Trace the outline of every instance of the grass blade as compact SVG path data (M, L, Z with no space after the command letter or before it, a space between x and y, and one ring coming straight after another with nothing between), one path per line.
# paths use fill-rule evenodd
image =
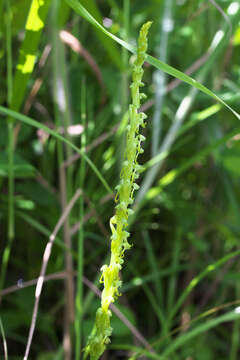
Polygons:
M174 77L175 77L184 82L196 88L207 95L211 97L215 100L221 103L231 111L238 120L240 120L240 115L230 106L223 100L213 92L199 82L189 76L169 65L149 55L146 56L146 61L158 69L163 71ZM104 28L86 9L83 5L76 0L65 0L68 4L71 7L80 15L84 18L94 26L100 30L106 35L124 47L131 52L133 53L137 52L135 48L126 42L111 33ZM232 15L238 17L239 13L240 4L237 3L235 11ZM223 36L223 33L219 33L220 36Z
M32 0L27 20L25 27L25 37L19 52L19 57L13 84L13 92L11 106L12 110L18 111L23 101L27 86L30 76L33 70L37 54L37 49L42 31L45 25L46 15L47 17L48 9L50 4L50 0Z
M7 268L13 241L14 235L14 141L13 122L10 120L8 120L8 145L7 149L8 157L8 237L6 246L3 252L1 268L0 291L4 285L6 272ZM6 22L6 43L7 65L7 101L8 105L11 103L13 82L12 79L12 26L11 15L10 0L6 0L6 13L7 17Z
M83 282L84 260L84 228L83 224L84 214L84 200L82 195L79 200L79 220L82 225L80 227L78 237L78 256L77 267L78 271L77 278L77 291L75 305L76 305L75 326L76 343L75 348L75 358L76 360L80 359L81 352L82 332L83 303ZM81 118L83 127L86 129L86 83L82 83L81 102ZM79 172L79 186L82 190L84 186L85 172L85 159L82 157ZM84 131L81 137L81 149L84 153L86 145L86 136Z
M96 30L96 34L100 41L102 45L106 50L109 56L117 67L121 70L122 70L123 66L120 53L118 49L112 41L109 41L109 38L105 37L102 31ZM97 20L99 23L103 23L103 19L99 9L96 3L96 1L92 0L82 0L83 5L90 11Z
M239 319L240 315L238 312L232 311L223 315L211 320L209 320L198 326L192 330L180 336L174 341L171 344L164 352L162 355L165 359L176 350L186 343L186 342L203 333L223 323L236 320Z
M2 337L3 341L4 357L5 360L8 360L8 355L7 344L5 334L4 329L1 318L0 316L0 330Z
M226 144L227 141L236 135L239 134L240 128L236 128L236 129L232 131L223 137L222 139L218 140L212 144L211 144L196 154L187 161L184 162L184 164L176 169L172 169L159 180L158 185L159 186L153 187L147 192L145 199L148 201L158 195L163 189L163 188L171 183L180 175L184 172L195 163L198 161L201 161L218 147L222 145Z
M197 285L197 284L211 272L216 270L232 258L240 255L240 250L237 251L233 252L232 252L214 263L207 266L205 270L203 270L200 274L193 278L178 300L171 312L169 318L172 319L175 315L188 295Z
M159 70L156 70L153 75L153 80L155 87L155 101L153 117L152 138L152 156L157 155L161 136L162 128L162 112L166 90L166 82L167 80L166 73ZM173 29L173 14L174 2L171 0L165 0L163 6L162 16L160 16L160 20L159 33L160 40L156 50L158 58L162 61L166 62L168 58L168 43L169 35Z

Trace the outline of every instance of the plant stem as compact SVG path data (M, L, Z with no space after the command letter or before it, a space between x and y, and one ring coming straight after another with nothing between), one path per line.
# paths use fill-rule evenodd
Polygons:
M145 94L141 93L140 89L144 84L142 83L143 69L142 67L145 59L147 48L147 38L148 32L151 22L148 22L141 27L138 43L137 56L133 66L131 90L132 99L132 103L129 107L129 124L127 128L126 144L122 169L120 175L120 184L116 187L117 193L115 200L117 204L115 210L115 214L110 220L110 227L112 232L111 241L111 256L109 265L105 265L101 267L102 275L100 281L105 285L101 297L101 307L97 310L94 330L90 336L85 351L84 357L85 359L90 355L91 360L98 360L105 350L106 346L110 341L110 337L112 330L110 323L111 312L109 307L116 299L119 295L119 288L121 285L119 274L123 264L124 252L131 247L128 241L129 234L126 230L128 223L128 219L132 211L129 207L133 202L134 191L139 188L135 181L139 175L140 167L137 162L138 155L143 152L140 143L146 139L139 133L141 127L145 127L145 120L147 116L144 113L138 112L141 104L141 100L145 98Z
M53 43L52 52L53 56L54 94L54 102L56 125L57 129L63 126L66 136L68 140L67 129L70 124L69 105L66 92L66 82L65 59L63 44L60 40L59 33L58 16L60 3L55 0L53 3L52 11L53 35ZM65 360L71 360L72 356L71 330L71 326L74 320L74 292L73 269L73 264L71 252L65 252L65 264L67 275L65 283L65 295L66 297L64 313L64 338L63 343ZM68 166L67 175L64 165L64 149L63 144L59 141L57 141L58 164L60 179L60 197L62 212L64 212L66 208L69 196L68 191L68 185L71 180L71 170ZM69 216L67 216L63 225L63 233L65 246L71 250L71 240ZM66 153L68 157L71 154L68 146Z
M167 76L165 72L159 70L155 70L153 77L155 89L155 108L153 116L152 137L152 156L155 156L158 152L159 145L160 141L162 126L162 110L164 99L165 93L166 93L165 89ZM172 30L173 26L172 12L173 12L173 0L165 0L164 3L163 15L161 20L160 31L160 43L157 49L157 58L161 61L167 63L168 38L169 34Z
M8 150L7 148L8 156L8 238L6 246L3 252L1 268L0 290L4 287L6 272L10 256L14 234L14 121L12 118L8 118ZM12 89L13 85L12 68L12 44L11 15L10 0L5 0L6 10L6 43L7 65L7 101L9 107L12 100Z
M78 256L77 267L78 271L77 280L76 310L75 323L75 333L76 337L75 354L75 359L78 360L80 359L81 349L82 328L83 304L83 279L84 257L84 229L83 225L84 213L84 199L81 195L79 202L79 220L81 224L79 231L78 238ZM85 152L86 142L86 85L83 81L81 89L82 89L81 96L81 115L82 123L84 130L81 136L81 150ZM82 156L80 165L79 176L79 185L82 190L84 185L85 171L85 161Z

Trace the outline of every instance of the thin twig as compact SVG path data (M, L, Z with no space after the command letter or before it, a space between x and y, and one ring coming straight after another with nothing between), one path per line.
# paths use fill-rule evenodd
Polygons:
M43 82L43 77L38 77L35 81L33 85L30 93L27 99L26 100L23 111L24 114L28 114L30 109L37 94L38 93ZM38 68L40 69L44 67L51 51L51 46L48 44L47 44L44 49L41 57L38 64Z
M102 98L102 103L104 103L106 99L105 95L106 91L103 80L101 72L99 67L92 55L90 54L88 50L84 48L78 39L69 32L65 30L61 30L60 33L60 39L66 44L75 52L82 56L86 61L92 69L96 76L98 82L100 86L104 93L103 97Z
M35 301L32 316L31 324L28 337L27 344L24 357L24 360L28 359L30 349L35 328L39 306L39 303L46 272L47 267L51 252L54 241L57 234L64 222L75 203L81 194L81 190L78 189L66 208L62 214L52 233L49 238L49 240L45 248L40 274L37 280L37 284L35 294Z
M65 281L66 303L64 315L64 337L63 341L64 345L65 360L71 359L71 338L70 334L71 330L71 326L74 321L74 283L72 275L73 271L73 263L72 256L70 252L65 252L65 263L66 269L68 276ZM64 212L67 207L67 192L65 168L61 164L60 169L60 194L62 211ZM69 221L69 217L67 216L64 221L63 225L64 241L66 247L70 249L72 248L70 226Z
M17 291L34 285L37 284L38 278L27 281L22 282L24 281L19 282L19 284L11 286L5 289L4 289L0 292L0 296L3 297L11 294ZM44 282L46 282L52 280L61 280L66 278L66 271L61 271L63 272L59 272L47 275L44 276Z
M106 228L104 224L93 205L91 202L91 201L87 195L83 194L84 197L88 205L88 206L92 211L92 212L96 219L96 221L98 225L100 230L105 237L109 237L109 233Z
M80 221L73 225L70 231L71 236L72 236L78 231L82 224L83 222L83 224L89 220L95 213L95 209L94 211L93 209L87 213L84 217L82 222L80 222ZM103 197L100 202L100 204L104 204L105 203L111 199L114 199L114 196L112 194L108 194L108 195ZM105 237L105 234L104 235Z
M141 333L126 317L115 305L110 305L111 309L116 315L128 328L136 339L138 339L141 344L147 349L152 352L154 352L152 347ZM20 290L34 285L38 283L39 278L31 280L25 282L21 284L20 288L19 285L15 285L5 289L0 292L0 296L5 296ZM66 271L62 271L64 272L59 272L51 274L44 276L44 280L42 281L46 282L52 280L59 280L66 279L67 275ZM99 289L90 281L84 276L83 277L83 281L86 286L91 290L99 297L101 297L101 293ZM77 276L77 272L74 272L74 276Z
M191 13L191 14L187 20L185 24L187 25L188 24L198 17L204 12L209 9L210 5L209 3L203 3L195 12Z
M58 193L57 192L56 188L50 185L46 179L44 178L40 172L38 172L36 176L36 179L39 183L41 185L51 193L54 194Z
M40 89L43 82L43 76L42 78L41 76L36 79L28 96L24 105L23 112L26 116L28 114L37 95ZM49 45L50 44L46 45L44 49L41 57L38 63L38 70L39 70L44 67L45 64L47 60L51 50L51 46ZM14 145L16 148L17 141L22 125L21 123L17 123L14 129Z
M138 330L126 317L113 303L112 305L111 303L110 308L118 317L129 329L135 337L135 338L139 340L140 343L144 345L149 351L154 352L153 348L151 346L144 337ZM87 279L85 277L85 283L97 296L101 297L101 293L99 289L91 282Z
M231 36L232 32L232 25L231 21L229 17L224 11L219 4L217 4L215 0L209 0L210 3L211 1L211 3L219 12L223 17L227 23L229 27L229 36Z
M114 134L117 130L119 126L119 124L117 124L108 132L103 133L90 144L86 147L85 151L86 153L90 151L98 146ZM62 166L66 167L70 166L70 165L81 157L82 156L78 154L74 154L73 156L63 162Z

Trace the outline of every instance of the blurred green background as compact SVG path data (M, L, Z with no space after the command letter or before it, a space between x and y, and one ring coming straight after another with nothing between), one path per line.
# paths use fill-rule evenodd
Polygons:
M83 349L95 319L95 313L100 301L96 294L100 276L100 269L109 257L109 220L114 211L114 189L118 182L124 150L128 106L130 101L131 66L135 56L90 23L95 20L110 32L135 47L140 27L145 21L153 21L149 37L149 54L180 71L168 75L161 64L155 67L146 62L144 68L144 91L148 98L142 102L142 110L148 115L143 155L138 158L144 169L138 181L140 188L137 193L129 226L131 250L127 252L122 274L122 295L118 300L112 317L113 337L107 351L101 358L110 359L235 360L240 359L239 342L239 319L240 287L239 283L240 187L240 120L223 104L195 87L180 81L185 73L204 85L236 111L240 113L240 2L227 0L104 0L51 0L1 0L0 47L0 201L1 238L0 303L1 336L0 359L6 358L6 344L9 359L22 359L25 351L35 298L36 281L28 284L39 276L45 247L62 214L68 213L58 231L47 268L48 281L43 285L35 331L29 358L38 360L79 358L77 347ZM86 154L101 174L103 182L84 157L58 137L62 136ZM67 207L79 188L79 194L69 212ZM69 337L72 341L68 350L63 340ZM29 118L19 117L5 109L10 109ZM51 135L44 126L51 129Z

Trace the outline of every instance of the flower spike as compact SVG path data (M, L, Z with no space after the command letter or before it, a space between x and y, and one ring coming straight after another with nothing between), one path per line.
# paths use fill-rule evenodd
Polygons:
M88 343L85 349L84 360L89 356L91 360L98 360L104 351L109 342L112 331L110 324L111 311L109 309L110 304L114 302L120 294L119 289L121 282L119 275L121 269L124 261L124 252L132 246L128 242L129 233L126 230L128 223L128 218L132 211L129 207L133 202L134 191L140 188L135 182L139 175L139 171L141 167L137 162L138 155L143 152L141 144L146 138L139 133L141 127L145 127L144 120L148 117L143 113L138 111L142 100L146 95L140 92L140 88L144 85L142 81L143 71L143 66L146 55L147 47L147 37L151 22L147 22L141 28L138 41L137 56L133 66L131 90L132 103L129 107L129 123L127 127L126 142L126 147L122 169L120 173L120 184L116 187L117 193L115 199L116 203L115 214L110 220L110 228L112 233L111 240L111 257L109 265L103 265L101 269L102 273L100 281L104 286L101 298L101 306L97 311L95 325L92 334L89 336Z

